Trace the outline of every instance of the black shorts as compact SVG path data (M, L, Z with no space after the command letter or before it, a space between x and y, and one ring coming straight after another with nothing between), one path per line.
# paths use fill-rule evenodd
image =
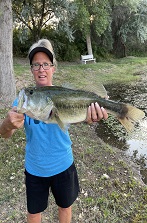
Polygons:
M48 177L40 177L32 175L25 171L26 178L25 183L26 181L26 186L27 204L28 212L32 214L39 213L43 211L47 208L48 204L49 190L50 187L56 202L56 203L59 207L66 208L71 206L76 199L78 195L79 191L79 186L77 172L74 163L68 168L68 169L54 176Z

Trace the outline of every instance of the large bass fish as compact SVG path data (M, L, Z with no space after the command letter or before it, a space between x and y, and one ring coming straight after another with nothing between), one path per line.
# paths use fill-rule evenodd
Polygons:
M102 85L102 89L94 92L87 90L77 90L59 86L46 86L44 87L31 87L22 89L19 94L17 111L20 113L24 113L34 119L42 121L46 123L58 123L61 129L65 130L67 125L70 123L76 123L84 121L86 119L87 111L88 106L92 103L98 102L98 104L106 109L108 113L115 115L120 122L126 129L128 131L132 131L134 124L144 117L145 113L141 110L131 105L110 100L105 99L106 95L106 90Z

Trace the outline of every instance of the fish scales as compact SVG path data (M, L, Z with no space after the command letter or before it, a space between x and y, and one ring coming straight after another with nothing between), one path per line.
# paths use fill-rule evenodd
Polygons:
M25 88L20 91L19 96L19 100L18 104L17 111L21 113L24 113L34 119L42 121L46 123L56 123L65 131L67 124L80 122L85 121L87 114L87 110L88 106L92 103L98 102L100 106L104 107L108 112L117 117L121 124L125 127L127 131L131 131L136 122L137 122L145 116L143 111L131 105L110 100L107 100L94 92L82 90L78 90L57 86L48 86L44 87L35 87Z

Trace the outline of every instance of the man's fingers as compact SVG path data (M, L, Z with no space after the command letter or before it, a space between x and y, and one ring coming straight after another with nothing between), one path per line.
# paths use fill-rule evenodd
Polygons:
M99 121L104 118L105 119L109 118L108 117L107 111L102 107L101 108L97 102L94 104L95 103L90 104L92 105L88 107L87 116L87 121L90 125L90 123Z

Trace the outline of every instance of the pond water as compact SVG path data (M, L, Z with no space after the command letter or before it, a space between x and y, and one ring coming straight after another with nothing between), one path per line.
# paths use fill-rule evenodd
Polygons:
M101 138L107 143L112 146L114 146L122 150L126 153L127 156L131 156L134 162L138 162L137 163L140 167L140 172L142 176L142 178L145 184L147 184L147 99L146 101L147 95L147 82L142 79L142 81L138 82L137 81L135 85L123 85L113 84L105 86L109 95L111 100L113 100L128 103L133 105L141 109L145 112L146 116L142 121L136 125L133 132L129 134L124 130L124 128L112 117L110 115L107 121L99 122L98 126L96 129L97 134Z

